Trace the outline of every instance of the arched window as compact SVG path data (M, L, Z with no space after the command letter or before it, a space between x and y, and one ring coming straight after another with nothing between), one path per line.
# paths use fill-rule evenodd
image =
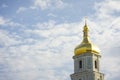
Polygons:
M97 61L95 59L95 68L97 68Z
M82 68L82 60L80 60L79 63L79 68Z

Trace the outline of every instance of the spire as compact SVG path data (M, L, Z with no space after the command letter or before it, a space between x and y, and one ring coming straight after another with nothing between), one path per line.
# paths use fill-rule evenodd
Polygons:
M84 32L83 37L83 42L88 43L90 42L89 39L88 33L89 29L88 30L87 21L85 17L85 24L83 30L83 34Z
M87 26L87 16L85 19L85 26Z

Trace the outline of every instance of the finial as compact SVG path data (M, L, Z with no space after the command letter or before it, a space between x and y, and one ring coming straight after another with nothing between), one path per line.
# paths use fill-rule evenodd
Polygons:
M87 26L87 17L85 17L85 26Z
M87 17L85 17L85 24L83 28L84 36L83 34L84 38L84 39L89 40L87 39L88 37L88 32L87 21ZM88 40L88 42L89 42L89 41Z

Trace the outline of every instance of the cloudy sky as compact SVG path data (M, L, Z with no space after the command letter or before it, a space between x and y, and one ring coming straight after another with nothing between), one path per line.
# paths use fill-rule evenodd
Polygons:
M0 80L70 80L70 76L73 72L73 62L72 57L74 54L74 48L81 42L82 38L82 31L84 24L84 19L87 15L88 20L87 21L89 28L89 34L92 42L100 47L102 57L101 60L101 70L105 75L105 80L119 80L120 78L120 22L120 0L0 0Z

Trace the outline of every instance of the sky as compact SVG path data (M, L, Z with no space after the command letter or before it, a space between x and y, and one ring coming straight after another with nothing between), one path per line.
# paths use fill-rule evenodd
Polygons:
M70 74L74 73L73 61L72 56L74 56L74 49L82 40L83 33L82 32L84 24L85 17L87 17L87 22L89 29L89 33L91 41L99 47L101 51L100 53L102 56L100 66L101 67L100 71L105 74L105 80L119 80L120 78L120 36L120 0L0 0L0 80L70 80Z

